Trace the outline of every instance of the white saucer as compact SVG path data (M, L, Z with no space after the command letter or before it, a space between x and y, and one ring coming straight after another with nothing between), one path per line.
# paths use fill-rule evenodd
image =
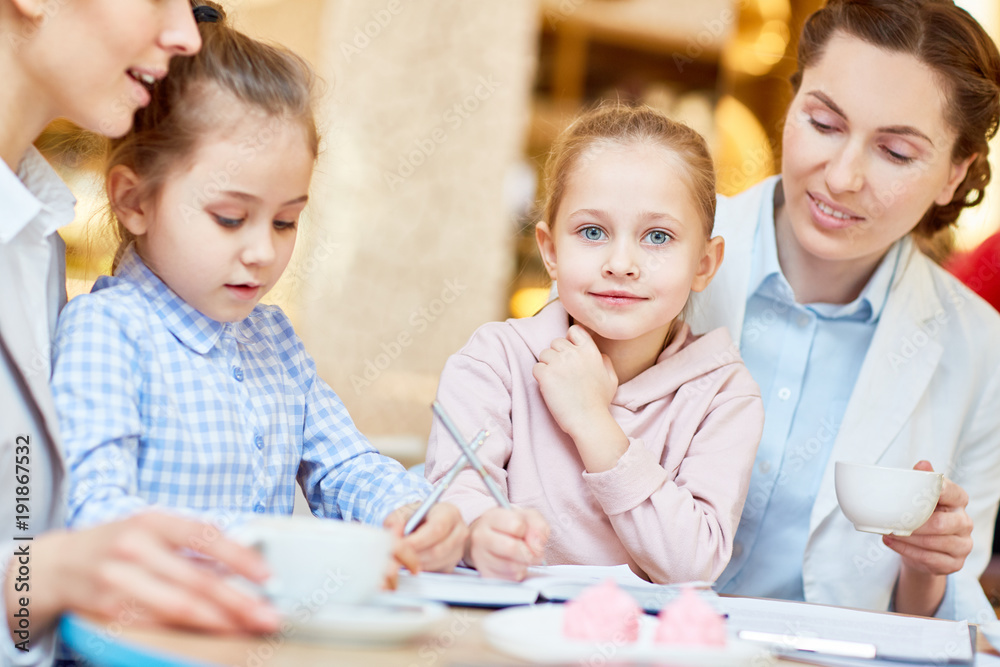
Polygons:
M348 605L327 607L315 612L302 608L286 614L285 621L290 624L285 636L293 639L320 642L376 646L400 644L429 631L447 616L447 607L440 603L406 598L390 594L384 594L363 605Z
M635 643L619 644L612 642L587 642L569 639L563 636L563 622L564 604L545 604L526 607L516 607L492 613L483 621L483 629L487 639L493 647L514 657L540 663L573 663L600 664L620 662L653 663L711 667L734 667L759 665L762 658L770 657L770 653L760 646L730 638L726 647L700 647L657 644L653 640L658 618L647 615L641 616L639 638Z

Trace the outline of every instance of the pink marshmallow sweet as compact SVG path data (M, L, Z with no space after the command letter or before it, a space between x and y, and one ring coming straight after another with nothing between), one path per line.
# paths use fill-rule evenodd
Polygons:
M588 588L575 599L564 604L563 633L567 638L588 641L612 641L618 643L635 642L638 638L642 611L634 599L627 593L621 590L611 578L599 584Z
M695 646L726 646L726 628L725 619L697 594L693 588L688 587L683 589L679 597L670 604L662 609L658 616L659 621L653 638L656 643Z

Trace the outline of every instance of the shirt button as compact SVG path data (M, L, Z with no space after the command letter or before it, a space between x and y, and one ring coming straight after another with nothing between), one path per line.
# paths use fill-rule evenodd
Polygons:
M759 464L759 469L761 473L766 474L770 472L772 467L770 462L765 460Z
M260 513L264 513L265 509L263 505L259 503L255 505L254 510L255 512Z
M778 398L784 401L789 399L791 395L791 391L786 386L778 391Z
M256 446L258 449L262 449L264 445L264 440L262 436L258 435L257 437L256 435L254 442Z
M810 316L803 314L798 317L798 325L804 328L810 324Z
M243 370L239 367L233 367L233 376L238 382L242 382L244 378Z

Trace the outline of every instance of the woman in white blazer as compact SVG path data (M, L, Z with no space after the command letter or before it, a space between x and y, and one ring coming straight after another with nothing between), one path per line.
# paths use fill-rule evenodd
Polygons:
M727 324L763 394L767 421L731 563L718 582L722 592L788 598L855 607L986 621L995 617L977 581L989 559L1000 488L1000 316L921 252L914 239L928 239L948 229L963 207L978 203L989 180L988 145L1000 116L1000 55L981 27L961 9L941 0L832 0L806 22L799 48L799 72L791 79L796 92L784 124L782 173L732 198L720 198L715 229L726 239L727 256L710 287L695 299L691 324L699 332ZM932 469L946 473L944 492L932 517L909 538L890 538L856 531L839 509L833 485L835 460L895 467Z
M0 665L44 664L52 659L52 629L59 614L71 610L142 624L164 623L216 630L275 630L279 620L269 606L226 585L219 576L193 564L178 551L195 547L244 575L259 580L266 576L265 566L256 553L221 538L215 530L200 523L153 513L86 531L63 532L63 465L48 380L50 340L60 306L65 303L64 246L54 230L72 220L74 198L31 143L53 118L64 116L89 130L116 137L129 129L135 109L149 100L146 83L165 74L171 56L195 53L201 44L189 0L71 0L0 0L0 191L0 280L5 294L0 300L0 534L3 544L0 554L0 608L5 609L6 629L0 629Z

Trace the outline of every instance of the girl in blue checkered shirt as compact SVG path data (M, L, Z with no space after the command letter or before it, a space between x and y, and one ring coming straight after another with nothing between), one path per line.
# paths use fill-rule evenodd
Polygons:
M297 481L316 516L382 525L401 535L404 522L430 490L429 483L378 453L356 429L342 402L322 379L282 310L258 302L277 282L290 260L319 145L312 107L313 75L301 57L254 40L229 27L220 6L207 2L196 10L203 46L195 57L174 59L163 82L136 75L150 103L136 113L133 130L112 142L106 175L107 195L121 238L112 276L100 277L90 294L75 298L62 313L54 345L53 388L70 475L68 524L75 527L110 521L154 507L174 508L225 526L250 514L291 514ZM455 507L445 504L436 506L420 529L398 542L397 558L416 568L448 570L458 562L468 532Z

